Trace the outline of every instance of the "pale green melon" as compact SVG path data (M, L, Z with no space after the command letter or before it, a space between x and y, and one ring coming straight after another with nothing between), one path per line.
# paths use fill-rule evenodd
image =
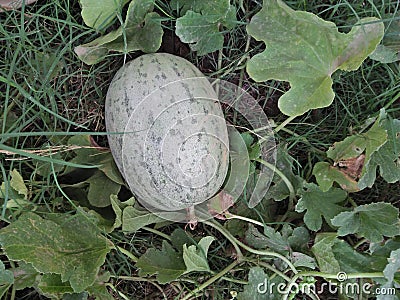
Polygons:
M106 100L105 113L109 144L116 163L132 191L141 203L150 209L173 211L190 207L211 198L222 187L228 168L228 135L225 120L216 94L210 83L196 67L185 59L168 54L159 53L144 55L124 65L116 74L109 87Z

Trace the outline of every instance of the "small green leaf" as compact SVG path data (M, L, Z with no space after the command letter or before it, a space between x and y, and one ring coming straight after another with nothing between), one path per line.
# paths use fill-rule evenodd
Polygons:
M383 18L385 17L390 20L384 23L387 28L385 28L385 34L382 42L370 56L370 58L379 61L383 63L391 63L400 60L400 14L394 14L396 15L391 14L387 16L381 17Z
M356 192L360 190L358 186L356 181L348 175L343 172L337 167L333 166L326 162L319 162L314 165L313 174L316 178L318 184L322 191L326 192L332 187L334 182L337 182L341 188L349 192Z
M183 259L187 268L186 272L200 271L204 271L209 272L210 270L207 259L207 255L209 247L214 240L214 237L208 236L203 238L199 241L198 245L192 245L188 246L183 244Z
M129 0L103 0L100 2L96 0L80 0L82 10L81 14L84 21L87 26L97 29L102 29L106 27L114 20L118 12L121 12L122 8Z
M347 197L347 193L341 189L332 188L326 192L324 192L317 186L313 184L309 184L307 190L303 192L302 196L298 202L296 206L296 211L301 212L306 211L304 217L304 221L307 227L313 231L317 231L321 229L322 223L322 216L328 224L331 225L331 219L338 214L346 210L347 209L337 204L344 201Z
M121 185L111 180L102 172L98 170L94 175L87 180L89 184L89 188L87 196L90 204L96 207L106 207L111 204L110 200L110 196L114 194L118 194L121 187Z
M26 199L28 198L28 189L25 184L23 179L19 172L15 169L11 171L11 176L10 185L14 190L18 192L18 194L23 195L25 200Z
M193 245L197 245L197 244L191 235L191 234L182 229L182 228L179 227L173 231L171 235L171 242L174 247L180 252L182 253L183 251L183 245L189 246Z
M292 232L290 236L287 237L288 241L291 248L296 250L300 250L306 246L310 239L310 235L308 231L305 227L295 227Z
M299 252L293 252L291 256L292 256L292 261L294 266L297 267L303 267L311 269L315 269L316 268L316 264L315 259L303 253Z
M9 258L13 260L22 260L27 263L31 263L38 272L60 274L63 282L69 281L70 284L74 291L78 293L83 291L94 282L100 267L104 262L106 254L114 247L109 240L102 236L97 227L95 226L82 211L74 216L56 215L49 215L53 220L44 219L37 215L32 213L25 213L19 219L8 226L0 230L0 243Z
M89 43L78 46L74 50L80 59L87 64L91 65L101 61L107 55L108 51L116 51L126 53L139 50L148 53L157 51L161 45L163 31L161 25L161 19L159 15L152 11L154 7L154 0L132 0L129 5L126 19L123 26L105 35L100 37Z
M339 227L338 231L338 235L342 236L355 233L370 240L372 242L380 242L384 236L392 237L396 235L400 234L400 221L398 216L399 210L390 204L391 203L375 203L359 206L353 209L353 211L340 213L332 219L332 224Z
M387 132L387 139L386 143L371 155L369 160L365 164L363 175L360 179L358 184L360 188L370 187L374 184L376 177L376 172L379 166L379 172L384 180L390 183L394 183L400 180L400 166L399 168L400 160L400 120L396 119L392 119L382 110L379 118L381 127Z
M14 277L13 272L9 271L11 270L6 270L4 265L2 261L0 261L0 300L3 296L11 286L14 282Z
M382 44L381 44L379 45L378 45L374 52L370 55L368 56L372 59L378 61L382 63L392 63L397 61L400 60L400 50L398 49L394 49L390 47L388 47Z
M109 153L109 155L105 157L102 161L100 161L101 166L99 168L109 179L116 183L120 185L124 185L124 181L118 169L111 153Z
M152 275L156 274L158 282L162 284L171 282L171 281L175 280L180 276L186 271L186 267L183 259L181 254L175 251L169 243L163 240L162 250L158 250L153 248L148 249L145 254L141 256L135 266L140 269L139 274L141 276L148 275Z
M332 102L335 95L332 89L332 80L331 75L338 69L348 71L357 69L368 55L372 53L384 35L384 25L375 18L369 18L361 19L348 34L340 33L334 23L328 22L310 13L302 11L296 11L290 8L282 0L264 0L262 9L252 19L247 28L248 33L257 40L262 40L266 45L265 51L252 57L247 66L247 70L250 77L257 81L263 81L271 79L287 81L291 84L291 89L279 99L278 106L283 113L290 116L301 115L311 109L329 106Z
M177 215L173 212L162 212L157 215L151 212L144 209L140 209L132 206L128 206L123 210L122 219L122 231L127 232L134 232L145 226L155 223L165 222L165 220L172 219Z

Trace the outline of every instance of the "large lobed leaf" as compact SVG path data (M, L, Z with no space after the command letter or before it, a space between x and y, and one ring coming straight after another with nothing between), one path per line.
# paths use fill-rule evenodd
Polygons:
M28 213L24 214L16 221L5 228L0 230L0 243L7 255L12 260L21 260L27 263L31 263L36 270L43 273L51 273L60 274L63 282L68 281L74 292L81 292L93 284L99 271L100 266L104 263L106 254L113 248L113 244L109 240L102 236L98 229L85 214L81 212L73 216L57 215L51 216L51 219L45 219L34 213Z
M379 242L383 240L383 236L393 237L400 234L400 221L398 216L399 210L390 204L391 203L374 203L356 207L353 211L340 213L332 219L332 224L339 227L338 231L338 235L344 236L345 235L356 233L372 242Z
M188 0L174 0L170 2L172 8L181 8L180 11L183 16L177 19L176 26L176 33L183 43L189 43L192 50L197 52L200 56L223 48L224 37L222 32L220 32L222 25L228 28L232 28L236 21L236 8L230 4L230 0L204 0L200 1Z
M303 192L302 196L296 206L296 211L301 212L306 211L304 217L304 221L307 227L313 231L317 231L321 229L322 223L322 218L324 218L327 223L332 226L331 219L340 213L346 210L343 206L338 204L342 202L347 198L347 194L344 190L336 188L332 188L325 192L323 191L317 186L313 184L308 184L307 190Z
M172 246L167 242L163 240L162 249L160 250L150 248L140 257L136 265L136 267L140 268L139 275L141 276L148 275L152 275L156 274L158 282L163 283L167 283L177 279L180 276L186 271L186 267L183 259L182 254L174 250Z
M278 104L281 111L285 114L291 116L301 115L311 109L329 106L332 102L335 95L332 89L332 80L331 75L338 69L348 71L357 69L368 55L372 53L384 35L384 25L375 18L365 18L360 20L348 34L340 33L334 23L325 21L313 14L306 12L293 10L280 0L264 0L262 10L254 16L247 28L248 33L257 40L265 42L267 48L263 52L254 56L247 64L247 70L250 76L257 81L263 81L272 79L288 81L292 88L280 98Z

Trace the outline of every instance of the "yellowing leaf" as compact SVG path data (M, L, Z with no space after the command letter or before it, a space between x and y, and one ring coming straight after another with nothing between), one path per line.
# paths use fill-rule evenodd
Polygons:
M313 169L313 174L316 178L317 182L320 187L322 191L326 192L331 188L334 182L337 182L341 188L349 192L356 192L360 190L358 186L356 181L348 175L343 172L337 167L333 166L326 162L318 162Z
M10 185L18 194L23 195L24 195L24 199L27 199L28 197L28 190L20 173L15 169L13 171L12 169L11 176Z
M248 33L256 39L265 42L266 46L265 51L254 56L247 64L247 71L254 80L261 81L272 79L287 81L291 84L291 89L280 98L278 104L281 111L285 114L291 116L300 115L311 109L329 106L332 102L335 95L332 89L332 80L331 75L338 69L348 71L357 69L368 55L372 53L384 35L384 25L375 18L369 18L361 19L348 34L340 33L334 23L328 22L308 12L293 10L280 0L264 0L262 10L254 16L247 28Z
M51 273L60 274L63 282L68 281L74 292L81 292L94 283L100 267L104 263L106 254L113 248L113 244L102 235L94 223L82 212L73 216L57 215L49 215L52 219L44 219L33 213L25 213L19 219L8 226L0 230L0 244L10 260L21 260L27 263L31 263L36 270L43 273Z

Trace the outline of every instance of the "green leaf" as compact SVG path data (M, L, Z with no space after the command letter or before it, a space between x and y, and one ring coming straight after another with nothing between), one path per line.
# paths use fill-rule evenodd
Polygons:
M378 45L374 52L370 55L368 56L372 59L378 61L382 63L392 63L397 61L400 60L400 50L398 49L394 49L390 47L388 47L382 44L381 44L379 45Z
M296 11L288 7L282 0L264 0L262 10L254 16L247 28L248 33L257 40L265 42L266 46L265 51L252 57L247 66L247 70L250 77L257 81L263 81L272 79L286 81L291 84L291 89L280 98L278 105L281 111L286 115L293 116L301 115L311 109L329 106L335 97L332 87L333 82L331 76L337 69L348 71L357 69L368 55L372 53L384 35L384 25L375 18L363 18L353 27L349 33L339 33L334 23L328 22L310 13L302 11Z
M163 240L162 250L158 250L153 248L148 249L145 254L141 256L135 266L140 269L139 276L152 275L156 274L158 282L162 284L171 282L171 281L175 280L180 276L186 271L186 267L183 259L181 254L175 251L169 243Z
M316 267L316 263L314 258L303 253L299 252L293 252L291 256L292 256L292 261L294 266L297 267L303 267L311 269L315 269Z
M318 263L319 268L321 272L329 273L334 274L338 273L340 271L340 267L339 263L336 259L332 251L332 248L337 239L336 234L334 233L319 233L316 237L314 245L311 249Z
M11 270L6 270L4 265L2 261L0 261L0 300L14 282L14 277L13 272L9 271Z
M313 174L316 178L318 184L322 191L326 192L332 187L334 182L337 182L341 188L349 192L356 192L360 190L356 181L348 175L341 171L338 167L333 166L326 162L319 162L314 165Z
M384 180L390 183L394 183L400 180L400 170L399 166L400 160L400 120L388 118L384 110L382 110L380 116L380 125L387 133L387 139L386 143L371 155L369 160L365 164L363 174L358 183L360 188L370 187L374 184L376 177L376 172L379 166L379 172Z
M74 50L80 59L87 64L91 65L101 61L107 55L108 51L116 51L126 53L139 50L148 53L157 51L161 45L163 31L161 25L161 19L159 15L152 11L154 7L154 0L132 0L129 5L126 19L123 26L105 35L100 37L89 43L78 46Z
M40 293L49 298L54 299L59 299L61 298L63 294L69 293L70 294L74 293L74 291L68 281L63 281L60 275L58 274L43 274L41 277L40 281L36 287L40 292Z
M303 192L302 196L298 202L296 206L296 211L301 212L306 211L304 217L304 221L307 227L313 231L317 231L321 229L322 223L322 216L327 223L331 226L331 219L338 214L342 212L347 209L337 204L344 201L347 197L347 193L341 189L332 188L326 192L324 192L317 186L313 184L308 184L307 190Z
M13 260L21 260L27 263L31 263L37 271L44 273L51 273L60 274L63 282L69 281L70 284L74 291L78 293L83 291L89 286L93 284L100 267L104 263L106 254L114 247L109 240L102 236L95 224L94 224L81 212L73 216L58 215L50 216L52 220L44 219L37 215L32 213L25 213L18 220L6 227L0 230L0 243L9 258Z
M375 203L359 206L353 209L353 211L340 213L332 219L332 224L339 227L338 231L338 235L342 236L354 233L366 238L372 242L380 242L384 236L392 237L396 235L400 234L400 221L398 216L399 210L390 204L391 203Z
M18 263L18 267L14 269L14 274L15 280L14 285L17 290L20 290L28 287L32 287L36 286L40 278L40 275L38 271L30 264L24 263L23 261L19 261Z
M165 222L165 220L173 219L176 214L173 212L162 212L157 215L151 212L144 209L138 208L132 206L128 206L123 210L122 219L122 231L127 232L134 232L145 226L155 223Z
M15 169L11 171L11 175L10 186L19 194L24 196L24 200L28 198L28 189L25 184L23 179L19 172Z
M215 51L223 48L224 38L219 31L219 27L217 23L209 23L206 16L200 14L192 11L188 11L183 17L177 19L176 26L176 34L180 39L183 43L189 43L192 50L197 51L197 55L201 56Z
M370 58L379 61L383 63L391 63L400 60L400 33L399 35L400 29L400 14L394 14L396 15L391 14L386 16L388 20L384 23L387 28L385 28L385 34L382 42L370 56Z
M206 54L223 48L224 37L220 30L221 25L231 28L233 27L236 21L236 11L235 7L231 5L229 0L210 0L200 1L186 0L184 1L180 0L171 2L171 7L183 7L181 11L185 15L177 19L176 26L176 33L183 43L189 43L192 50L197 51L197 55L201 56Z
M294 174L293 171L293 163L294 159L289 155L287 148L280 145L277 151L276 168L280 170L292 184L296 193L300 192L303 185L303 178ZM288 188L286 183L283 181L282 177L275 173L274 175L273 182L274 184L269 188L268 192L267 197L274 199L276 201L280 201L285 199L290 196L290 192Z
M86 181L89 183L89 188L88 192L87 197L91 205L98 207L106 207L111 204L110 200L110 196L114 194L118 194L121 187L121 185L109 179L104 173L100 171L96 171L95 174Z
M346 242L340 239L336 239L332 246L332 252L334 255L340 266L340 270L349 273L358 273L371 272L382 271L381 269L379 270L374 269L375 261L376 260L374 256L364 255L358 252Z
M295 227L291 233L291 234L287 239L291 248L295 250L300 250L304 248L305 248L310 239L310 235L308 231L305 227Z
M391 252L390 256L388 259L388 263L385 268L383 272L385 277L388 281L388 282L393 283L395 275L395 274L399 272L400 266L400 249L398 249L396 250Z
M287 253L290 249L289 243L288 243L287 239L283 238L281 234L275 231L272 227L266 226L264 228L264 234L260 233L253 225L249 224L249 227L245 235L245 239L247 244L256 249L266 249L268 248L280 253Z
M397 292L400 287L400 283L398 279L397 281L395 278L396 273L397 275L399 274L400 266L400 249L396 249L390 253L390 257L387 260L388 262L383 271L386 281L381 287L381 290L385 290L389 291L389 289L397 288ZM377 296L377 300L394 300L398 299L398 293L395 294L397 295L379 295Z
M82 9L81 14L84 21L87 26L97 29L102 29L106 27L114 20L118 12L121 12L122 8L129 0L104 0L100 2L96 0L80 0L81 7Z
M183 259L187 268L186 272L201 271L205 271L209 273L210 269L208 264L207 255L209 247L214 240L214 237L208 236L202 238L199 242L197 246L193 245L188 246L183 244Z
M264 271L261 267L252 267L249 272L248 277L248 284L245 285L242 292L238 293L237 300L274 300L281 299L282 295L277 292L276 289L279 283L283 283L282 282L279 276L274 277L274 279L270 279L268 275Z
M171 235L171 242L172 244L179 252L183 252L183 247L186 243L186 246L197 245L197 244L191 235L191 234L182 229L182 228L179 227L173 231Z
M110 153L101 161L100 162L101 166L99 168L109 179L116 183L120 185L124 185L124 181L118 169L111 153Z

